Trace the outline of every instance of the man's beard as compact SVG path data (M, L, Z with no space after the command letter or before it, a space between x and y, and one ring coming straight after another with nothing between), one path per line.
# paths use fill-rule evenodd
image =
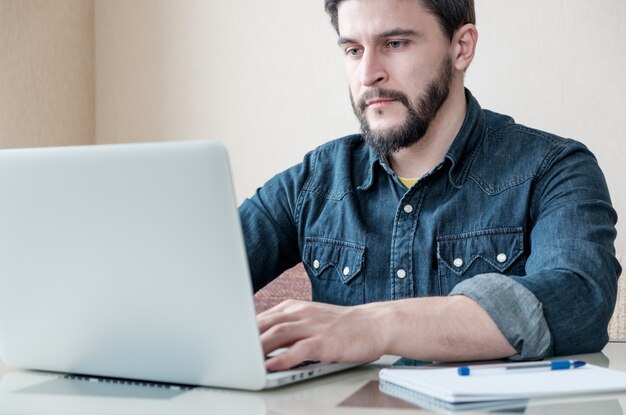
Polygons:
M443 61L438 75L427 87L424 95L416 97L412 104L406 95L400 91L381 88L373 88L362 95L356 106L351 92L350 96L353 110L359 121L363 138L380 156L385 157L404 148L408 147L419 141L426 133L431 123L448 97L453 74L453 64L449 57ZM399 126L376 131L372 131L364 113L367 101L374 98L393 99L398 101L406 107L407 113L405 121Z

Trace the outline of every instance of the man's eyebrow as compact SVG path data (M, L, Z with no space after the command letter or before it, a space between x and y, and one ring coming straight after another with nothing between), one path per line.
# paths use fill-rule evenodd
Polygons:
M423 36L423 33L410 29L395 28L383 32L376 35L375 38L379 40L391 37L401 36L414 37L419 37ZM345 44L358 43L356 40L346 37L340 36L337 43L341 46Z
M358 43L356 41L350 38L348 38L340 36L337 43L338 43L339 46L346 44Z
M420 37L424 34L411 29L393 28L395 29L388 30L376 36L377 38L382 39L390 37L400 36L415 37Z

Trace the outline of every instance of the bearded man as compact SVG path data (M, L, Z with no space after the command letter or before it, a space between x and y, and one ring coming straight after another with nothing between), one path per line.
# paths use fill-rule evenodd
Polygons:
M361 133L331 141L308 153L299 164L274 177L241 205L240 211L255 291L261 288L286 269L302 261L311 280L313 302L287 301L257 316L265 353L285 347L285 352L266 360L267 370L284 370L308 359L327 361L369 361L388 353L420 360L451 361L505 358L523 360L601 350L608 340L607 325L614 309L619 268L614 249L616 214L611 205L604 177L593 155L581 143L516 124L511 117L484 110L464 85L464 73L474 59L477 37L473 0L326 0L325 7L339 36L338 43L344 56L352 106L361 126Z

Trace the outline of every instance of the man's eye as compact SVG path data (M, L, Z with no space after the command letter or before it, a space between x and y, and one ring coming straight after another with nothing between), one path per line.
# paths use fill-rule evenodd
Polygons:
M361 54L361 49L359 48L350 48L346 50L346 55L351 56L357 56Z
M404 45L406 43L402 41L391 41L387 43L387 46L392 49L398 49Z

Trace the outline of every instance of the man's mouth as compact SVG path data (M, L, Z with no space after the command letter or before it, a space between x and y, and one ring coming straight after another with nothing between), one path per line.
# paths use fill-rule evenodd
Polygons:
M409 101L405 94L395 90L379 88L375 88L370 90L365 91L359 99L356 107L361 114L368 108L373 108L380 110L392 105L397 102L409 108Z
M377 98L375 99L367 100L365 104L366 104L366 107L375 106L380 106L389 104L398 100L394 99L386 98Z

